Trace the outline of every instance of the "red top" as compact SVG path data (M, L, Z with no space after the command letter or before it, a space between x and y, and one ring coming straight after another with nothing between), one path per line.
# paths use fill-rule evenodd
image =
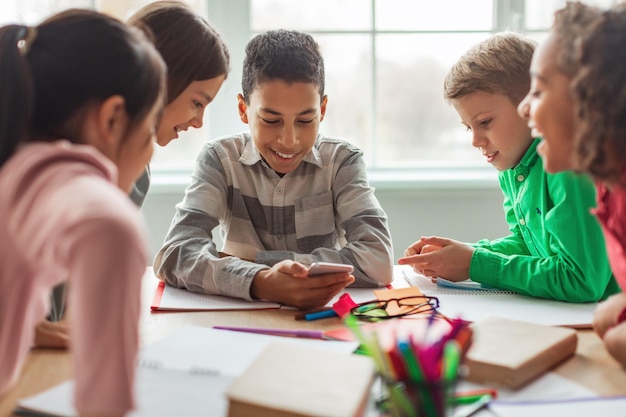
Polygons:
M604 183L596 182L597 194L597 207L594 211L601 224L604 233L609 260L616 280L624 292L626 289L626 188L622 185L608 189ZM622 177L622 183L626 183L626 169Z

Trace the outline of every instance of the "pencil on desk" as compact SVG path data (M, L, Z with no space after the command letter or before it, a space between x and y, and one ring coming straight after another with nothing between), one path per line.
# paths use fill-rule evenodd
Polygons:
M303 338L320 339L325 339L322 331L304 330L279 329L265 328L252 328L244 327L222 326L213 326L214 329L235 331L251 333L270 335L293 337Z

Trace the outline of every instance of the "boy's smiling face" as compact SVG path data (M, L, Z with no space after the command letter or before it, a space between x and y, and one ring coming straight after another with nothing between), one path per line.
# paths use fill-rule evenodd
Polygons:
M530 130L527 126L525 121L519 117L516 107L508 97L502 94L494 93L474 92L457 99L452 100L452 104L461 118L462 123L472 132L472 144L475 148L479 149L486 159L490 163L498 170L503 171L511 168L518 164L532 141Z
M271 80L257 85L250 95L247 105L242 95L238 95L238 107L241 120L249 125L250 132L255 145L266 162L279 174L285 174L296 169L304 157L313 148L319 129L319 124L323 119L326 111L327 97L320 97L319 88L316 84L301 82L287 83L281 80Z

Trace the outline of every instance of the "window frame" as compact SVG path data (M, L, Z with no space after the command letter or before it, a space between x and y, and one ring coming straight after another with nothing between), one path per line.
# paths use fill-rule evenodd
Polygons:
M253 34L250 25L250 0L229 0L228 6L221 0L207 0L209 20L218 27L227 41L231 54L231 71L225 84L208 111L210 139L226 135L245 128L235 111L233 99L240 90L238 82L241 78L241 66L243 61L245 46ZM436 167L430 166L416 166L412 168L392 169L373 166L368 167L368 176L372 185L377 189L392 190L433 189L492 189L499 186L497 171L488 164L452 162L449 164ZM522 31L524 25L524 0L494 0L492 33L504 30ZM376 45L375 38L376 34L402 33L484 33L484 30L434 31L404 30L399 31L377 30L373 21L371 30L352 30L342 31L320 30L306 30L314 36L318 34L357 33L370 35L372 47L371 71L372 83L376 81ZM164 170L154 169L153 182L156 187L162 186L164 190L172 190L173 181L184 179L183 170ZM370 149L376 151L376 119L371 117L372 131ZM372 9L372 19L375 20L375 3L382 0L370 0ZM373 99L371 106L376 107L376 88L372 88Z
M231 55L231 70L220 92L212 104L206 109L205 120L208 125L206 141L238 131L244 130L248 127L240 121L236 108L236 96L240 91L241 70L246 45L253 34L250 24L250 0L204 0L206 6L202 12L207 12L208 18L220 31L228 44ZM487 163L450 161L450 163L437 166L419 164L414 167L393 169L378 167L372 164L368 169L370 180L375 187L386 189L443 189L489 188L498 187L497 171ZM525 29L525 12L526 0L492 0L492 33L507 30L522 32L531 36L546 33L545 29ZM426 30L379 30L376 26L376 2L385 0L368 0L372 9L371 18L371 30L311 30L306 32L313 34L366 34L370 36L372 52L370 62L371 85L375 87L377 78L376 46L376 36L383 34L458 33L485 33L485 30L442 30L438 31ZM192 166L179 167L173 168L153 163L152 172L152 192L168 192L179 190L189 182ZM101 11L117 15L131 4L133 0L90 0L93 7ZM375 153L377 144L377 122L375 117L370 117L370 124L371 133L368 145L369 152ZM377 103L377 88L373 87L370 114L374 114ZM199 140L188 138L182 138L182 140Z

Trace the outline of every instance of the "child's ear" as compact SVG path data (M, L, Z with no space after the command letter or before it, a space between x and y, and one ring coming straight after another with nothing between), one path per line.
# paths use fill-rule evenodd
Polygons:
M321 100L320 113L321 113L320 122L324 119L325 116L328 99L328 95L324 95Z
M101 103L99 107L97 122L97 126L101 137L107 144L117 146L126 135L129 121L125 106L125 101L123 97L119 95L115 95L108 98Z
M244 98L241 93L237 95L238 105L238 109L241 121L246 124L248 124L247 109L247 105Z

